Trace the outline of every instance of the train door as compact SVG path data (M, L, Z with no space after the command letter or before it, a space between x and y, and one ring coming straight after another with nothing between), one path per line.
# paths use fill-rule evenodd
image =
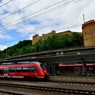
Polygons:
M79 67L75 67L75 73L76 75L80 75L81 71L81 68Z
M8 77L8 68L5 68L4 71L4 77Z
M49 74L52 75L53 75L53 65L50 65L49 68Z

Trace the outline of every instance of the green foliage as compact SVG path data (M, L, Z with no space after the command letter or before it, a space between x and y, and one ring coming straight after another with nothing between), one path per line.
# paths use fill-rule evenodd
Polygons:
M37 52L49 50L60 49L64 48L63 49L67 48L76 47L83 46L83 38L80 34L76 33L72 33L71 35L66 34L64 35L54 35L50 37L49 37L45 40L40 40L36 43L33 45L32 46L32 42L31 40L27 40L21 41L17 44L11 47L9 47L6 49L2 51L0 51L0 58L3 58L15 56L24 54Z
M22 41L21 41L17 44L11 47L9 47L6 49L2 51L0 51L0 58L5 58L13 56L15 56L23 54L30 53L28 51L30 50L27 50L27 47L30 46L31 48L32 44L32 41L30 40L24 40Z
M58 49L64 48L62 49L68 48L82 46L83 44L83 38L80 34L76 33L72 33L71 35L65 34L67 35L54 35L50 37L49 37L45 40L39 40L35 45L35 50L36 52L49 50Z

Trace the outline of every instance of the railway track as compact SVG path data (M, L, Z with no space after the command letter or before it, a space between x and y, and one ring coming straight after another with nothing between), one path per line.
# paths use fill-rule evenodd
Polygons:
M18 82L29 82L27 83L32 82L44 83L55 84L61 84L74 85L80 85L91 86L95 86L95 83L91 83L83 82L85 83L81 82L65 82L55 81L41 80L27 80L29 79L25 80L21 78L12 78L14 79L6 78L8 79L4 78L0 78L0 81L7 81L11 82L9 81Z
M14 91L16 92L9 90L0 90L0 95L25 95L27 94L22 92L18 92Z
M55 87L51 86L49 86L43 85L45 86L41 85L28 85L24 84L12 83L6 83L2 82L1 84L0 82L0 86L3 87L8 87L9 89L9 87L17 89L17 88L25 90L25 89L28 90L36 90L45 91L52 92L56 93L54 92L61 93L73 94L78 95L95 95L95 90L81 89L65 88L63 87L57 87L53 86ZM16 94L10 94L13 95L26 95L28 94L21 93L17 93L16 91ZM10 92L8 93L13 93L11 92Z

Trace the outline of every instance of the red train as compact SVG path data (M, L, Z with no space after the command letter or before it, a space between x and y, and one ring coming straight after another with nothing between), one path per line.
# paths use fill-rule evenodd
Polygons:
M12 77L23 78L44 78L49 74L47 70L43 64L39 62L29 62L31 63L25 62L27 63L21 62L23 63L19 62L18 64L8 64L2 63L4 64L0 65L0 77L9 77L14 78Z
M64 75L81 75L79 76L83 75L83 73L82 64L59 64L59 74ZM87 65L86 63L86 68L84 68L84 72L85 72L87 76L94 76L95 74L95 64L88 63Z

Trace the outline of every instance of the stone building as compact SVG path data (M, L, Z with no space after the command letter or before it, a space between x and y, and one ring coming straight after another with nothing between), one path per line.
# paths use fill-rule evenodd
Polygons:
M95 46L95 21L93 20L89 20L91 21L88 21L83 24L82 25L82 31L84 39L84 46Z
M46 34L42 34L42 36L37 35L39 34L34 35L32 40L32 44L34 44L40 40L40 39L43 40L47 39L47 38L56 34L56 31L54 30L50 33Z
M40 40L38 39L44 40L51 36L56 35L69 34L69 35L73 33L73 32L70 31L70 30L62 32L56 33L56 31L54 30L49 33L47 34L42 34L42 36L37 35L39 34L34 35L32 40L32 44L34 44ZM76 32L81 34L83 33L80 32Z
M79 33L81 35L83 35L84 41L84 46L95 46L95 21L93 20L89 20L91 21L88 21L83 24L82 25L82 32L76 32ZM44 40L51 36L56 35L68 34L72 34L74 32L70 31L70 30L57 33L56 32L55 30L51 31L50 33L46 34L42 34L42 36L37 35L39 34L34 35L32 40L32 44L34 44L40 40L38 39Z

